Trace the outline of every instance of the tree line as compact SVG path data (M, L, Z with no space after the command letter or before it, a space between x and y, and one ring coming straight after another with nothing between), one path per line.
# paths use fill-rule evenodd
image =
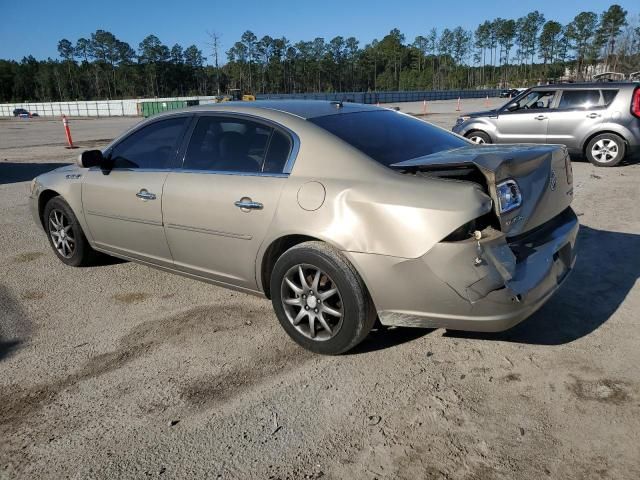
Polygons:
M0 60L0 101L52 101L200 95L217 95L235 87L253 93L278 93L407 90L524 86L568 77L574 80L589 79L597 69L628 73L640 70L640 30L638 13L631 15L615 3L601 13L586 11L578 13L566 26L546 18L537 10L517 19L497 18L485 21L472 31L460 27L429 30L410 41L397 29L363 46L357 38L338 36L329 40L319 37L312 40L293 43L285 37L257 36L248 30L226 52L226 61L222 65L219 34L211 33L207 55L196 46L164 45L156 35L148 35L134 48L108 31L100 30L73 42L65 38L58 42L59 58L42 60L29 56L20 61Z

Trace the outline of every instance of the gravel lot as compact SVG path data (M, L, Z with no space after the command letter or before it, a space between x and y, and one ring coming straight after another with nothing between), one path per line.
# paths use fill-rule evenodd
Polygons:
M469 334L439 330L401 329L374 333L352 354L323 358L298 348L282 331L267 300L244 295L126 262L81 269L68 268L58 261L28 213L26 187L33 176L74 158L78 151L65 150L61 121L43 119L21 120L0 120L0 418L0 478L140 478L147 477L390 479L541 479L640 478L640 208L640 162L611 169L596 168L581 160L574 161L575 203L582 225L576 269L561 291L535 315L512 330L499 334ZM139 118L72 119L73 138L82 147L100 147ZM456 115L454 102L443 102L427 119L449 128ZM484 109L484 100L463 101L464 110Z

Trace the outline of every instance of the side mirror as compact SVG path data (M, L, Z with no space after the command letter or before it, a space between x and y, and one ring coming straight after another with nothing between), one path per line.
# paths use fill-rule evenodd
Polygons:
M83 168L100 167L104 164L104 158L101 150L88 150L81 153L78 158L77 165Z
M518 109L519 107L518 103L516 103L515 102L507 105L506 110L510 111L514 111Z

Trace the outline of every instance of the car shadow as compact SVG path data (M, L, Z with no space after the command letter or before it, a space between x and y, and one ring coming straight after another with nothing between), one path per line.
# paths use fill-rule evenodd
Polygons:
M621 167L632 165L640 163L640 153L636 153L638 154L630 155L626 156L621 162L618 166Z
M415 340L431 333L434 329L409 328L399 327L392 327L386 328L383 327L379 328L374 328L364 340L345 355L355 355L382 350Z
M577 260L572 273L556 295L537 312L528 319L508 331L496 333L484 333L448 331L444 337L450 337L544 345L557 345L569 343L587 335L594 331L611 318L627 296L640 276L640 235L599 230L586 226L581 226L577 242Z
M20 346L30 334L32 329L30 318L29 318L19 302L6 286L0 285L0 361L4 360L17 351Z
M636 153L632 154L629 154L625 156L617 166L612 168L619 168L640 163L640 153ZM585 155L578 155L574 154L570 156L572 162L590 163L589 162Z
M7 162L0 162L0 184L5 184L29 181L39 175L63 166L68 165L68 163L29 163Z
M85 268L103 267L112 265L116 265L130 262L127 260L112 256L101 252L97 252L97 254L92 262L84 267Z

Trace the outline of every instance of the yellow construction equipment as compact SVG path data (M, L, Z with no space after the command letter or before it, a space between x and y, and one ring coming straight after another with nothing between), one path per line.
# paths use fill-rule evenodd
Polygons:
M256 99L255 95L249 93L245 94L239 89L229 89L227 94L221 96L216 99L218 103L222 102L233 101L255 101Z

